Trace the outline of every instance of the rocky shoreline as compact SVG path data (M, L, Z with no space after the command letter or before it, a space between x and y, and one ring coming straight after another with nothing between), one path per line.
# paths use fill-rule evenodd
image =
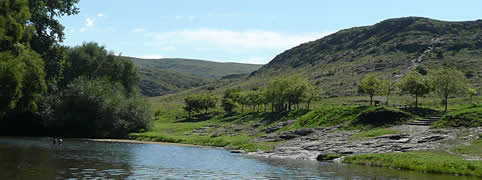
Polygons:
M441 150L446 151L456 145L465 145L470 144L470 141L477 138L482 132L482 127L474 128L469 128L431 129L427 126L404 125L390 127L393 129L399 130L404 133L398 133L363 139L355 139L351 136L361 131L356 130L350 131L340 130L336 127L316 128L302 129L269 134L256 138L255 141L275 141L289 137L289 139L279 145L271 151L260 151L247 153L250 155L272 158L282 158L311 160L324 159L327 155L334 154L345 156L362 154L379 153L402 152L417 150Z
M267 151L246 152L243 150L231 150L230 147L224 147L234 153L245 153L249 155L271 158L299 159L304 160L327 160L328 156L332 158L364 154L380 153L403 152L421 150L438 150L448 152L453 154L450 149L459 145L469 145L471 141L477 139L482 132L482 127L472 128L455 128L431 129L426 125L418 125L414 123L399 125L395 125L389 128L399 133L390 134L373 137L354 138L354 135L361 132L360 130L344 130L339 126L311 128L306 128L294 130L280 131L284 127L291 125L297 121L296 119L276 123L270 126L263 128L259 128L266 124L261 123L251 124L241 124L225 126L219 125L208 125L195 130L186 134L212 137L227 136L235 136L243 134L247 134L253 136L258 133L263 133L265 135L249 140L256 143L271 142L279 142L273 150ZM480 157L466 157L466 159L475 160L482 160Z

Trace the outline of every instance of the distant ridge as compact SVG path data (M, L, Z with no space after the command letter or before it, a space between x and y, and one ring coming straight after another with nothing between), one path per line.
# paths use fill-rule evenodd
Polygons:
M357 93L358 83L365 74L375 72L383 76L398 78L402 76L407 72L416 69L420 70L425 69L439 68L443 66L454 67L464 72L474 86L481 87L482 83L482 20L453 22L436 20L420 17L405 17L385 20L371 26L356 27L342 30L320 39L302 44L278 55L266 65L250 74L249 79L245 84L261 84L258 79L271 79L268 77L284 76L295 73L303 75L323 88L329 93L339 95L352 95Z
M263 65L225 62L218 62L194 59L173 58L151 59L144 59L132 57L127 57L133 60L133 61L140 70L141 74L141 82L139 86L141 90L141 93L147 96L158 96L173 93L192 88L201 86L226 76L239 75L241 74L246 75L260 68Z

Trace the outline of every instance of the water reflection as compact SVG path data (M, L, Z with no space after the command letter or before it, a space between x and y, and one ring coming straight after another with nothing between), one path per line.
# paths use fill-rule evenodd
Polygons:
M0 179L80 179L91 178L114 179L151 179L155 178L170 179L284 179L414 179L463 179L468 177L459 177L447 175L433 175L409 171L402 171L393 169L319 162L260 158L236 154L231 154L223 150L208 148L201 148L166 145L91 142L77 140L66 140L62 146L52 145L49 138L0 138Z

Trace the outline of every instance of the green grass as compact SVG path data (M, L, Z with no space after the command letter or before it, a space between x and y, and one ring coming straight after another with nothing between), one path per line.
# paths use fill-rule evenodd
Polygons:
M463 157L441 152L435 152L421 151L419 152L389 153L357 155L345 157L343 162L346 163L366 165L387 167L411 170L433 173L442 173L464 175L482 176L482 161L473 161L463 160Z
M461 146L456 147L451 150L459 154L463 154L473 156L478 156L479 158L482 157L482 140L480 136L479 139L471 142L471 145Z
M433 127L437 128L446 127L477 127L482 126L482 104L478 104L480 105L465 106L467 107L464 109L458 110L451 112L448 113L443 116L440 121L434 123Z
M384 135L391 134L400 133L401 131L393 129L388 128L384 128L382 129L377 129L366 131L360 132L351 136L352 139L364 139L369 138L376 137Z
M323 106L313 110L300 118L294 125L290 127L292 129L329 126L340 125L347 129L370 129L400 123L411 118L410 114L394 108L381 106L376 107L374 106L342 106Z

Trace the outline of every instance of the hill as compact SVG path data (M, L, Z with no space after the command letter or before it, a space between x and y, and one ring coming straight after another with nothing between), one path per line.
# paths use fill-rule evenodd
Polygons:
M235 77L248 74L261 67L261 65L236 63L224 63L200 60L172 58L158 59L142 59L130 57L136 65L138 67L141 74L141 81L139 85L142 94L146 96L159 96L201 86L214 81L217 79Z
M371 26L357 27L346 29L317 40L299 45L280 54L267 64L250 75L245 85L256 86L266 79L271 79L276 76L282 76L295 73L304 75L323 88L326 92L340 96L352 95L357 93L358 84L365 74L375 72L379 73L384 76L390 76L394 78L399 78L411 70L416 69L420 71L445 66L455 67L464 72L474 86L478 87L482 86L482 20L459 22L449 22L417 17L408 17L404 18L388 19Z
M152 59L147 59L131 58L137 66L142 68L157 69L164 69L176 72L186 73L202 77L209 78L218 79L224 76L235 74L243 74L250 73L256 70L262 66L257 64L228 63L215 62L203 60L189 59L174 58Z

